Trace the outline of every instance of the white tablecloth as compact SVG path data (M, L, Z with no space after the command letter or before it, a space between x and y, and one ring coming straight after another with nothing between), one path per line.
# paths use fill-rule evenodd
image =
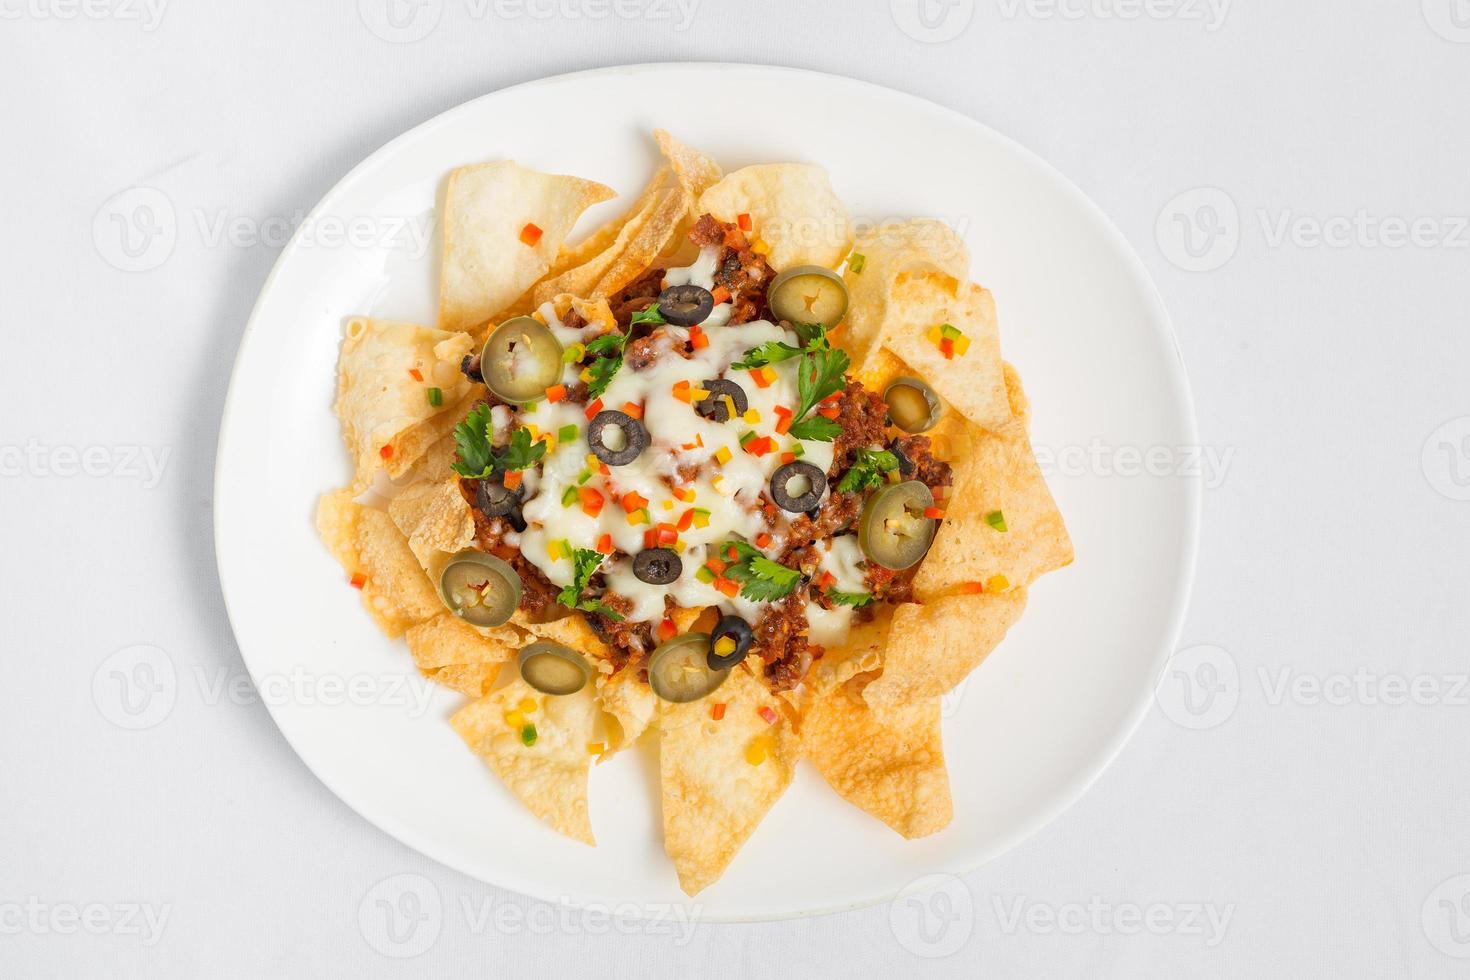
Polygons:
M796 976L1467 976L1470 964L1470 782L1465 779L1470 491L1470 197L1467 193L1470 9L1464 1L1236 3L1224 0L926 0L794 4L703 0L347 0L341 3L0 0L0 523L0 977L302 977L406 974ZM1008 855L915 901L799 921L742 926L612 922L490 888L430 862L368 825L322 787L284 743L247 681L221 605L211 544L211 475L228 369L252 302L294 222L348 169L394 135L472 96L537 77L604 64L660 60L751 60L830 70L911 91L967 113L1037 150L1093 196L1140 251L1170 307L1197 397L1207 489L1199 579L1177 658L1154 709L1118 761L1071 811ZM731 96L711 108L758 135L760 111ZM162 225L142 186L164 192L178 220Z

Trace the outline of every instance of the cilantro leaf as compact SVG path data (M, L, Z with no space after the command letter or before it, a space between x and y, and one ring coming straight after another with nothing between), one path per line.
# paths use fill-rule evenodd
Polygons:
M598 613L619 622L623 617L597 599L582 599L582 594L586 589L591 577L601 565L604 555L594 550L586 549L575 549L573 556L573 582L560 591L557 598L558 602L571 608L589 612Z
M850 606L854 608L860 608L873 602L873 597L870 593L852 592L844 592L839 590L831 589L825 593L828 599L834 604Z
M461 476L470 479L482 479L490 475L494 466L494 452L492 442L493 423L491 417L491 406L482 403L469 413L466 418L456 425L454 431L458 460L452 464L452 469Z
M661 325L667 322L661 312L658 304L655 303L645 310L634 312L630 319L630 327L645 323Z
M588 368L589 379L588 384L589 397L595 399L601 396L609 386L613 378L624 362L621 356L595 359Z
M505 449L495 453L496 468L507 472L528 469L545 455L547 444L543 441L532 442L529 430L525 428L518 428L512 434L510 443Z
M898 468L898 461L895 455L889 451L859 448L854 462L837 484L837 490L841 492L854 493L878 486L882 483L885 474Z
M801 575L799 571L780 564L767 558L751 545L738 539L732 539L719 547L718 553L727 558L732 547L740 559L725 569L724 576L742 584L741 594L747 599L758 602L774 601L785 597L792 593L800 582Z
M830 345L825 328L820 324L816 324L795 322L790 324L792 328L805 343L813 350L823 350L830 349Z
M628 335L615 331L600 335L585 345L588 354L599 356L606 355L620 355L626 343Z
M842 431L840 426L834 421L821 416L813 416L790 426L788 432L794 439L829 442L833 440Z
M780 341L771 341L745 351L743 360L731 364L732 369L753 369L803 355L801 349Z

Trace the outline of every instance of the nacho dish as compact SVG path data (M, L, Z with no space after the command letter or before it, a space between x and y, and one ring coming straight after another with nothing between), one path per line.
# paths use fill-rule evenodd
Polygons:
M583 212L616 194L593 180L535 172L508 160L468 165L450 173L439 218L443 241L437 325L347 317L338 368L336 406L355 477L320 501L317 527L371 616L390 638L403 637L421 674L468 697L450 724L523 805L560 833L590 845L589 768L645 737L657 739L665 845L683 889L693 896L717 879L791 781L798 759L811 763L838 794L909 839L940 832L953 817L938 701L986 658L1021 615L1034 580L1072 562L1072 544L1029 445L1029 409L1016 372L1002 358L993 296L973 281L964 241L937 219L892 220L857 228L820 166L764 163L724 174L712 159L656 130L663 163L623 216L567 244Z

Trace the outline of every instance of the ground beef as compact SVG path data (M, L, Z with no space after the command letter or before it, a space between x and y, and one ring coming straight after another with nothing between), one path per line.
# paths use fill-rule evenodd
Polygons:
M662 290L662 283L665 271L662 267L649 270L640 278L609 297L609 305L620 328L627 330L634 313L645 309L656 301Z
M730 294L732 306L731 324L739 324L768 318L766 293L775 274L763 256L752 250L744 234L737 225L722 222L707 213L698 219L689 234L690 241L701 248L719 246L721 250L716 263L716 271L713 278L715 287L724 287Z
M568 329L575 330L579 330L587 326L588 321L583 317L573 308L569 308L566 313L559 318L563 326Z
M922 435L908 435L895 438L889 448L900 458L900 471L905 478L919 480L932 490L952 485L953 475L949 464L934 457L929 437Z
M559 591L536 566L527 560L517 548L505 543L504 538L513 529L506 517L488 517L479 510L476 499L477 480L459 479L460 493L470 507L475 526L475 538L479 549L507 561L517 573L522 583L522 592L519 608L534 616L545 612L555 601Z
M867 390L860 382L849 380L838 403L838 414L834 421L841 427L841 432L834 440L833 463L828 473L829 479L834 480L852 465L856 449L884 445L887 441L887 405L879 393Z
M634 622L626 618L633 608L633 602L626 597L612 593L605 593L601 598L602 602L624 618L615 620L600 613L590 613L586 615L594 630L611 649L614 669L619 671L630 662L641 660L654 646L651 624Z
M801 589L778 604L771 606L753 628L754 639L752 650L760 655L765 663L764 673L774 692L788 690L802 680L813 658L805 635L808 625L804 610L808 591Z
M624 365L636 371L641 370L656 362L665 353L671 353L687 359L689 355L683 346L672 346L666 336L661 340L650 335L635 339L628 344L624 356Z
M780 560L784 564L790 564L789 556L815 542L829 537L853 523L861 512L865 496L857 493L841 493L834 489L827 496L815 516L803 514L791 522L786 541L786 548Z

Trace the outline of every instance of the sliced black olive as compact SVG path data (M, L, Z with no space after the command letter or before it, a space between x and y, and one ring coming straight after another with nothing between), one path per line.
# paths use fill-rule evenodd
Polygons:
M676 552L667 548L652 548L640 552L633 560L633 572L640 581L655 585L665 585L676 581L682 573L682 560Z
M698 700L708 695L721 685L729 675L729 671L711 669L708 663L710 636L703 633L688 633L674 638L658 646L650 657L648 675L651 688L658 697L674 703L685 703Z
M925 484L912 480L883 487L867 501L859 521L859 544L867 558L890 570L901 570L911 567L925 556L936 532L937 522L924 516L924 512L934 506L933 494Z
M825 474L815 465L800 461L783 464L776 470L770 482L771 496L775 503L784 510L794 513L805 513L813 510L820 501L827 486Z
M716 379L699 384L709 395L695 403L696 411L703 417L717 423L723 423L729 421L731 417L728 405L725 400L727 396L734 405L737 415L743 415L749 407L748 395L740 385L727 379Z
M455 614L471 625L479 627L500 626L509 620L519 604L521 593L521 579L508 563L492 555L472 550L464 550L452 557L442 570L440 577L440 594L447 607Z
M726 615L718 622L711 636L708 658L708 667L717 670L725 670L734 666L744 660L753 640L753 633L749 624L743 618L733 615Z
M522 499L523 491L519 485L513 490L507 489L503 484L501 475L497 474L478 481L476 489L476 507L487 517L504 516L518 507Z
M520 507L518 506L506 514L505 519L511 526L513 530L519 533L525 531L528 525L524 518Z
M659 311L667 323L678 326L687 327L703 323L708 317L714 305L712 294L702 287L692 284L670 286L663 290L658 299Z
M793 323L814 324L829 329L837 325L845 314L848 306L848 292L842 278L830 270L817 266L802 266L785 271L775 277L768 290L768 303L771 311L777 319Z
M601 461L610 466L621 466L632 462L649 446L650 438L648 432L641 422L620 411L607 410L598 413L589 424L587 435L590 451Z
M521 676L528 685L542 693L555 696L563 696L575 693L585 686L592 671L581 653L555 643L542 641L530 645L522 649L518 658L518 666Z
M902 377L891 382L884 392L884 399L888 406L888 415L894 425L908 433L921 433L933 427L939 420L942 410L939 398L930 386L921 380L909 377Z
M484 379L481 370L481 354L466 354L462 359L460 367L461 372L471 381L478 384L484 383Z
M492 331L485 343L480 359L480 371L488 388L501 399L514 403L530 402L542 397L546 389L556 383L562 372L562 347L548 327L532 317L520 316L506 321Z

